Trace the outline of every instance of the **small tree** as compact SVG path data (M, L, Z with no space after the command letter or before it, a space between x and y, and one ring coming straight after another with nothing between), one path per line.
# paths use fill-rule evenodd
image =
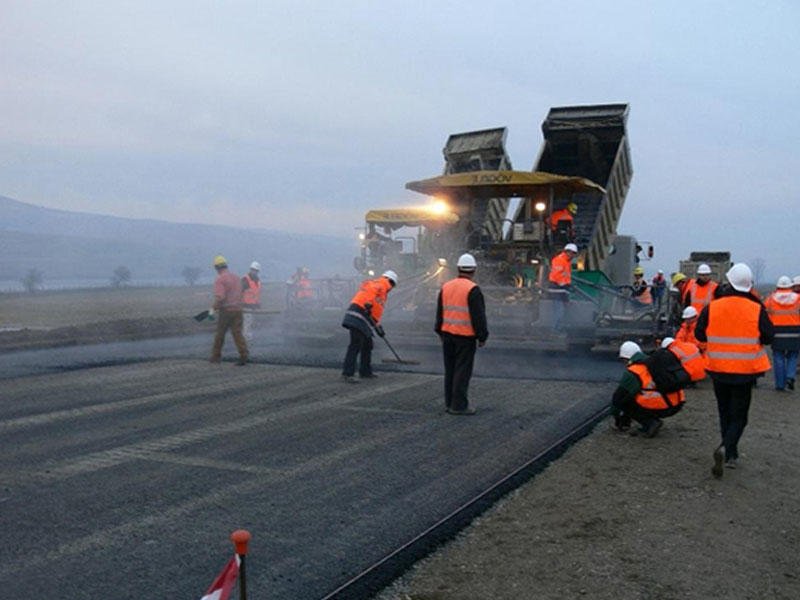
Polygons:
M34 293L42 287L43 279L43 273L37 269L31 268L24 277L20 280L25 290L29 293Z
M181 273L188 286L194 286L197 281L202 273L202 269L195 267L191 267L187 266L183 268Z
M113 275L111 279L111 283L113 287L121 287L128 284L130 281L132 276L131 272L127 267L123 266L119 266L114 270Z

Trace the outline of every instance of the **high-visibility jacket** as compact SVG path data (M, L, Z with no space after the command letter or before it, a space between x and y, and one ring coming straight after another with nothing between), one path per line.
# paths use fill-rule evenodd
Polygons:
M697 318L683 321L678 331L675 336L675 340L693 344L699 348L701 352L705 352L706 344L696 339L695 332L697 322Z
M647 367L644 363L635 363L627 366L627 370L636 375L641 383L641 389L635 398L636 403L643 408L651 410L665 410L682 404L685 400L684 390L680 390L663 395L657 391L655 383Z
M388 293L393 287L387 277L381 277L376 279L363 281L359 289L351 300L351 304L355 304L366 310L366 305L370 304L369 314L374 323L378 324L382 316Z
M800 347L800 295L790 290L776 290L765 300L764 305L775 328L775 335L772 346L773 350L797 351Z
M247 282L247 287L242 294L242 300L245 305L256 305L260 304L260 296L262 284L260 280L255 280L248 274L242 278Z
M708 307L708 323L706 328L707 346L707 370L712 372L750 375L763 373L770 369L770 363L766 351L760 341L759 319L761 303L739 296L726 296L712 301Z
M445 283L441 288L442 311L442 331L455 335L472 337L476 335L470 316L468 301L469 292L477 285L474 281L465 277L459 277Z
M697 345L689 342L680 341L676 339L668 346L668 350L678 358L693 382L699 381L705 378L706 374L706 360Z
M639 302L639 303L648 305L653 303L653 301L650 289L647 285L646 282L642 282L642 286L638 288L634 286L634 294L633 298Z
M572 214L566 209L562 209L551 214L551 231L556 231L558 226L559 222L564 221L569 221L571 227L574 219Z
M311 298L313 295L311 280L305 276L301 276L298 280L296 284L295 297L298 299L302 299Z
M698 314L713 300L713 295L718 285L715 281L710 281L704 285L699 285L696 280L692 279L685 288L684 298L688 296L690 304L697 310Z
M551 263L549 277L548 276L549 281L559 286L566 286L571 284L571 261L566 251L563 251L552 258Z

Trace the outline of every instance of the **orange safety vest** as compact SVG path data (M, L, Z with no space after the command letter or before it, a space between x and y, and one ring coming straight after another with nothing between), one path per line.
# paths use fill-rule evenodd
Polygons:
M678 358L693 382L699 381L705 378L706 374L706 360L697 345L689 342L679 341L677 339L668 346L668 350Z
M778 326L800 326L800 295L793 292L780 292L776 291L769 296L764 303L773 325ZM781 298L789 303L780 302L776 296L780 293L785 296Z
M646 365L642 363L635 363L627 366L628 371L637 376L642 385L640 392L636 395L635 400L637 404L643 408L651 410L663 410L677 406L681 404L685 401L685 396L683 390L669 393L665 396L658 392L654 381Z
M468 302L468 296L470 292L477 284L469 278L459 277L445 283L441 288L442 308L442 331L455 335L474 337L476 334L471 321Z
M709 305L713 297L714 292L719 284L713 281L709 281L706 285L702 286L698 285L696 280L693 278L685 288L685 294L690 298L690 305L694 307L699 314L705 306Z
M295 296L298 299L312 298L313 292L311 282L309 278L302 276L297 282L297 286Z
M262 285L260 279L257 281L252 279L248 273L244 278L247 282L249 286L243 291L242 298L243 304L248 305L256 305L260 304L260 294Z
M675 340L693 344L699 348L701 352L705 352L706 344L697 340L695 335L695 331L697 323L697 318L690 321L684 321L675 336Z
M707 343L707 370L712 372L738 374L760 374L770 369L770 363L766 351L760 342L759 319L761 303L738 296L727 296L712 301L708 308L708 323L706 331Z
M363 281L359 289L350 302L366 309L366 304L371 304L370 315L375 324L378 324L383 313L385 304L389 290L391 290L391 284L388 279L384 277L376 279Z
M571 226L574 219L571 213L567 209L563 209L552 213L551 218L551 230L555 232L560 221L569 221Z
M651 292L649 286L644 284L642 292L638 295L632 296L635 300L642 304L650 305L653 302Z
M571 285L571 261L565 250L563 251L552 258L551 264L551 268L548 279L552 282L559 286Z

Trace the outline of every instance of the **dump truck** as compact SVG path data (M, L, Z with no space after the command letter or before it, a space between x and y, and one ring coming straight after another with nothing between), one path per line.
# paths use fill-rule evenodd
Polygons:
M655 308L639 304L628 291L634 266L653 257L653 246L629 236L618 236L616 230L632 175L630 152L626 131L628 106L623 104L551 108L542 126L544 142L532 171L513 171L505 149L506 128L500 128L450 135L444 148L445 166L442 175L406 183L406 188L428 197L428 201L416 209L423 213L448 215L446 223L419 220L415 236L401 219L381 224L382 211L367 213L360 266L362 273L378 272L379 242L395 250L395 260L382 266L409 265L385 316L388 328L393 324L410 336L415 332L429 336L440 282L455 275L454 263L462 252L473 252L479 264L477 279L486 297L493 338L502 338L504 343L543 349L613 343L626 337L642 340L660 337L665 319ZM571 238L581 249L573 273L573 293L565 321L566 336L553 332L553 299L547 294L547 275L551 257L564 247L550 226L551 214L571 203L578 205ZM403 253L413 255L413 260L402 260Z

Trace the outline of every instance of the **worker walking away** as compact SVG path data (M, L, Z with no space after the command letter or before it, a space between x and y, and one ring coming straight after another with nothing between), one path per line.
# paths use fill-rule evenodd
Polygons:
M249 356L248 347L242 332L243 321L242 306L242 291L240 278L229 270L226 259L219 255L214 258L213 265L218 275L214 283L214 302L211 313L217 313L217 327L210 362L215 363L221 363L221 354L226 332L230 329L235 344L239 354L238 366L246 366Z
M611 413L614 418L614 425L617 430L624 431L630 428L632 419L641 425L634 433L647 438L653 438L663 425L662 419L673 415L680 411L685 401L684 391L680 390L662 395L658 390L652 375L646 364L648 357L634 341L626 341L620 347L619 356L626 364L626 368L612 397L611 406Z
M473 415L477 411L468 405L468 388L473 369L476 348L485 346L488 334L484 297L479 287L474 280L477 264L473 255L465 252L457 261L458 277L447 282L443 285L438 296L435 330L442 341L444 364L444 391L446 412L453 415Z
M252 331L255 317L252 311L261 307L260 300L262 284L260 278L260 263L253 261L247 274L241 278L243 310L243 335L248 342L252 339L253 335Z
M577 213L578 207L574 202L570 202L565 208L552 213L550 220L550 225L553 243L557 245L569 243L574 241L574 217Z
M711 302L714 297L718 284L711 280L711 270L708 264L703 263L698 266L696 279L690 280L686 287L684 298L684 307L688 306L692 306L697 310L698 314Z
M776 290L768 296L764 303L766 309L775 330L772 346L775 389L779 391L794 390L800 346L800 295L792 290L792 280L787 276L782 276L778 279Z
M651 293L653 301L659 311L661 310L665 292L666 290L666 279L663 270L658 270L656 275L653 278L651 282Z
M644 277L644 269L638 265L633 271L632 298L639 304L643 306L652 306L653 301L649 287L645 278Z
M373 329L381 338L386 334L380 324L388 293L396 286L397 276L394 271L388 270L379 278L362 282L361 286L352 299L343 319L342 326L349 330L350 336L350 342L347 348L342 371L342 380L348 383L360 383L355 377L356 363L360 356L359 369L359 377L364 379L377 377L372 370L371 360Z
M563 322L569 297L569 292L571 288L572 259L578 254L578 247L572 243L565 244L564 250L552 258L550 266L548 293L553 300L554 317L553 324L553 330L557 333L563 333Z
M719 416L721 443L713 453L714 463L711 473L718 478L723 476L723 460L727 468L736 468L739 456L738 443L747 424L753 386L757 378L763 376L771 367L764 345L772 343L774 330L766 310L757 298L751 294L753 277L750 268L745 263L736 263L725 275L732 288L728 294L712 301L699 315L695 335L698 340L707 344L707 371L713 382Z

